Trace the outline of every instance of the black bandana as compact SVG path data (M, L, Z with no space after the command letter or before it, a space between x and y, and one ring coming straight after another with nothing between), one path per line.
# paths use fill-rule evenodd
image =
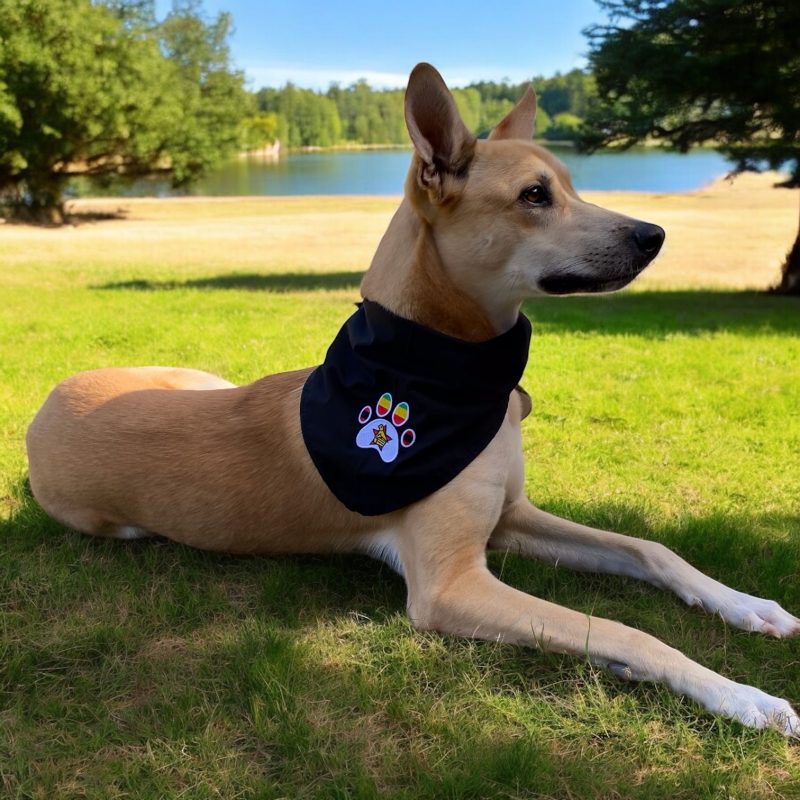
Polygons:
M303 388L300 407L302 434L312 460L329 489L349 509L365 515L385 514L424 498L448 483L479 455L499 430L507 409L509 397L522 376L527 361L531 330L529 321L522 313L511 330L486 342L472 343L450 337L398 316L366 299L340 330L329 349L323 364L311 373Z

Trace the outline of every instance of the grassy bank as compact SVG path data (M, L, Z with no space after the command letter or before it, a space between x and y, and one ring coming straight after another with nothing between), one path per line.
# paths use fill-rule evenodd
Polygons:
M206 554L161 542L104 542L69 532L45 517L25 492L24 429L54 383L75 371L99 366L155 363L200 367L239 382L317 362L358 295L358 282L395 203L392 199L296 198L291 199L124 201L125 216L62 230L0 227L0 619L0 795L17 798L395 797L750 798L800 797L798 749L779 738L709 717L691 703L650 685L626 685L573 659L413 632L405 618L403 581L367 558L237 558ZM611 297L538 300L525 306L535 325L526 385L535 399L534 413L523 425L528 494L542 507L579 521L664 541L713 577L800 611L800 303L740 289L770 283L796 223L797 192L773 191L762 178L686 196L605 195L591 198L665 225L668 249L635 290ZM800 641L779 642L728 629L656 590L625 579L577 575L508 556L492 563L510 584L562 604L642 627L715 670L800 704ZM81 202L80 211L115 211L123 201Z

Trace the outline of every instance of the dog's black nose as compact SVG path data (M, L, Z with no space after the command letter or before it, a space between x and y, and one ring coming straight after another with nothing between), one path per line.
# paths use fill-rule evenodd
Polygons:
M665 231L659 226L652 224L641 222L634 227L633 236L635 242L640 251L645 255L653 257L659 252L665 238Z

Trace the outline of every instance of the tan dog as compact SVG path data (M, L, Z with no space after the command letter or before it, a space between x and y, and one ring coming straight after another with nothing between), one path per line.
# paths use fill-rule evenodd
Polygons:
M270 376L242 388L193 369L139 368L98 370L79 374L56 386L32 424L27 436L32 492L50 515L69 526L94 535L130 538L156 533L198 548L252 554L363 552L385 559L406 578L409 614L416 628L527 645L587 657L626 679L660 681L711 710L755 727L774 726L787 735L800 732L800 720L787 702L718 675L643 632L554 605L506 586L487 569L486 548L512 551L577 569L632 576L666 589L734 626L781 637L800 633L800 621L774 603L732 590L697 571L662 545L564 521L532 506L525 497L519 420L528 412L524 396L512 391L505 420L489 446L451 482L429 497L393 513L368 518L347 510L331 493L311 463L300 432L299 399L310 369ZM562 163L531 141L537 104L531 89L484 142L468 132L439 73L422 63L411 73L406 98L406 120L415 150L402 201L361 284L363 296L408 319L464 340L481 342L512 327L524 298L534 294L614 290L630 282L656 255L665 236L660 228L581 202Z

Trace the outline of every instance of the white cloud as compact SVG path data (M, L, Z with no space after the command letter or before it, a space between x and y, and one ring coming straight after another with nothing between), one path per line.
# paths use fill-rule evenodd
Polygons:
M405 88L409 72L387 72L370 69L349 69L302 66L289 64L271 65L255 62L243 62L242 66L252 89L258 89L265 86L280 87L290 82L302 87L325 91L333 81L343 86L348 86L363 78L374 88ZM460 67L449 69L444 64L438 65L448 85L452 87L462 87L477 81L508 81L518 84L533 77L528 71L485 65L466 68ZM586 62L583 57L576 57L572 67L584 67Z
M363 78L374 88L404 88L407 81L407 74L375 71L376 70L331 69L307 67L251 65L245 64L244 69L251 86L256 89L264 86L281 87L289 81L303 87L324 90L333 82L338 82L345 87Z

